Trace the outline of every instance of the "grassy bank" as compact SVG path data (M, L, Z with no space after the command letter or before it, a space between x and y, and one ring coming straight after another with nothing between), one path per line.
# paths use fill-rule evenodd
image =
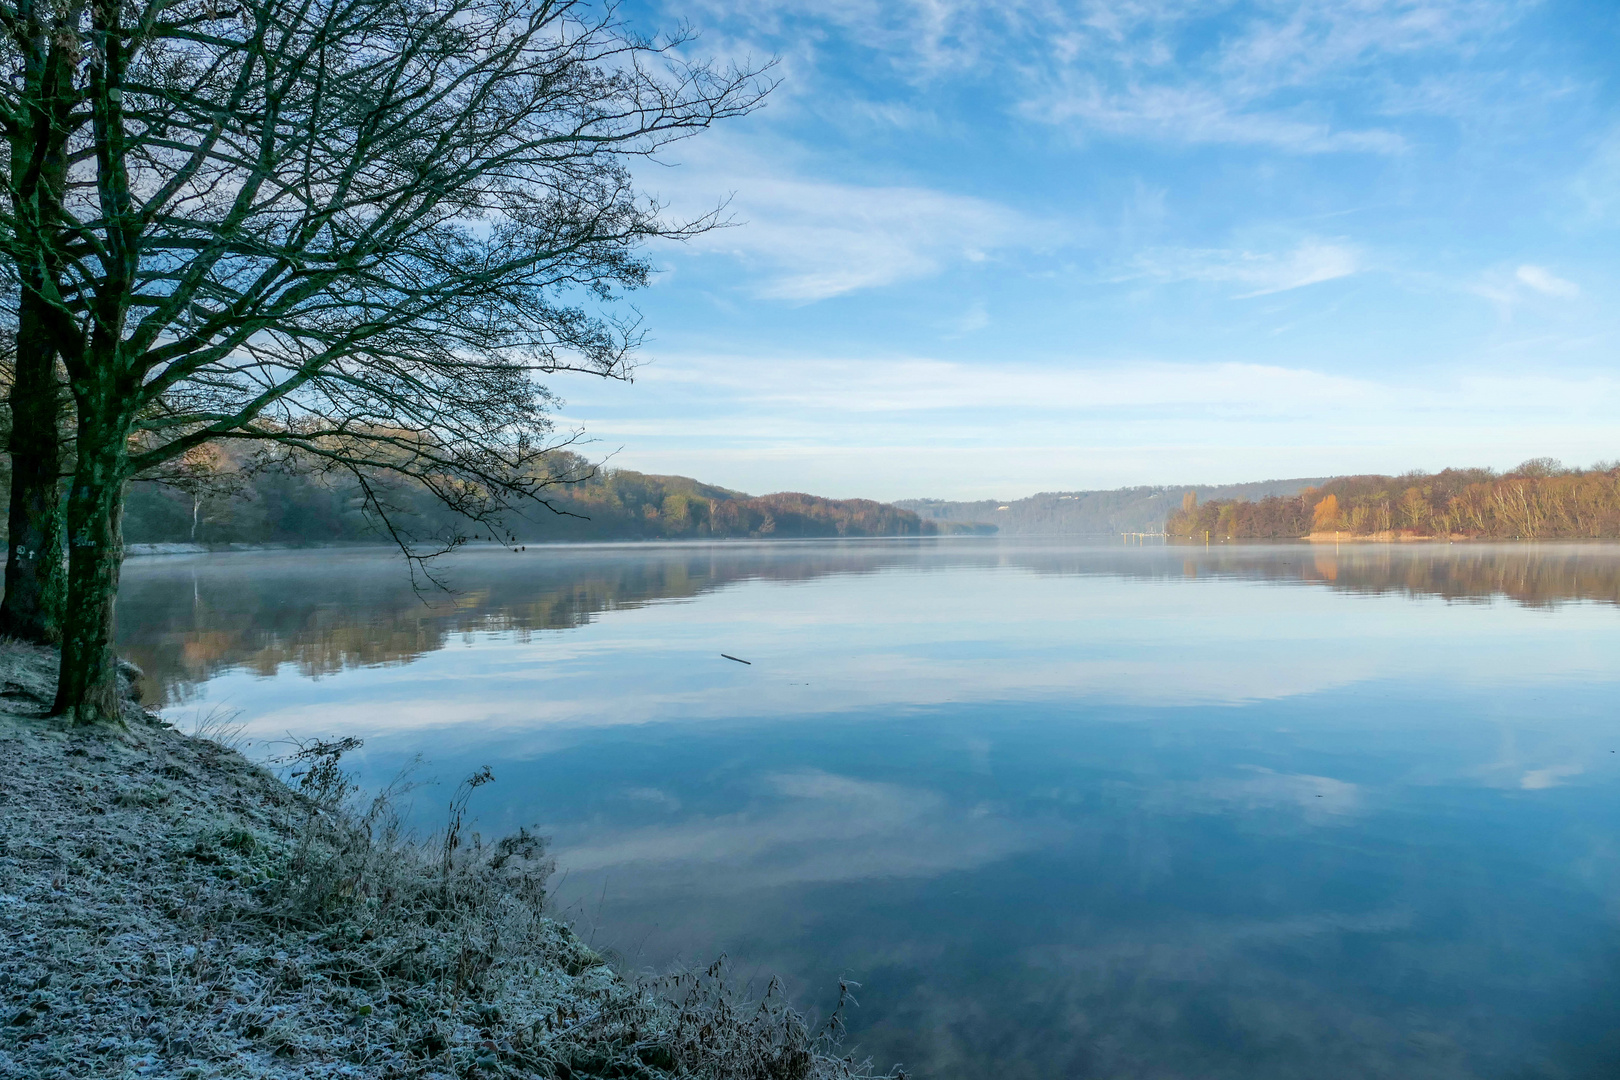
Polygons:
M340 770L345 743L304 745L291 756L286 782L219 743L169 729L131 703L126 730L68 730L42 715L53 690L53 655L9 644L0 657L0 1076L341 1077L751 1078L782 1080L861 1076L868 1071L836 1050L837 1019L813 1033L773 987L747 1001L727 987L723 967L659 978L626 976L546 914L544 885L550 870L540 839L524 832L491 845L462 828L467 799L483 779L474 776L455 795L443 834L417 841L400 833L387 798L359 801Z

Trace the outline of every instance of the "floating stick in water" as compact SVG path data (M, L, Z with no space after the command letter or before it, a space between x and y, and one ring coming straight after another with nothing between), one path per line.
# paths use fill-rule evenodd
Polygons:
M751 666L751 662L726 654L720 654L723 658L747 665Z

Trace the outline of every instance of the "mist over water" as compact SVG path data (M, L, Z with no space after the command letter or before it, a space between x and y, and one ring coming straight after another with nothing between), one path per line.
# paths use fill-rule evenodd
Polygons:
M536 822L554 841L557 901L586 934L636 967L705 962L725 951L744 973L782 973L799 1004L830 1007L841 975L862 982L852 1040L883 1064L902 1060L920 1076L1595 1077L1620 1074L1620 732L1620 545L1081 546L984 540L882 542L600 546L461 553L446 568L454 593L416 595L400 560L378 551L304 551L132 559L119 601L120 641L180 727L217 708L234 709L260 757L284 736L362 735L361 775L380 784L421 755L415 818L432 829L456 779L488 763L499 781L478 791L479 826L488 834Z

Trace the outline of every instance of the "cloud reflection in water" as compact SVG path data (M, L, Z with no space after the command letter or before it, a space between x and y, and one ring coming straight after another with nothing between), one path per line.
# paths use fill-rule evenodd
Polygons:
M802 998L824 1002L840 973L865 982L855 1034L868 1050L933 1076L1595 1076L1610 1062L1599 1027L1620 1017L1620 856L1607 823L1620 819L1612 705L1620 631L1620 548L1598 545L1389 547L1115 548L927 542L590 548L470 555L453 567L461 593L425 606L387 556L275 554L131 563L120 614L127 646L169 696L174 716L227 700L258 735L364 733L366 775L382 779L419 751L447 779L488 762L501 782L480 792L481 829L542 823L565 870L558 896L592 933L636 963L703 962L725 950L751 970L785 972ZM438 820L434 793L420 794L424 823Z

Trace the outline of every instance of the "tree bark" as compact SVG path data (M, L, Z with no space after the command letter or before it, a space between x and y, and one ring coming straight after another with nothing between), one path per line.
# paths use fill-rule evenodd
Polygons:
M24 43L21 70L27 107L9 131L10 160L6 175L17 237L35 258L16 257L20 279L15 369L10 398L13 425L8 447L13 462L4 599L0 603L0 632L38 643L58 642L65 583L63 564L61 487L62 453L60 443L63 396L57 378L58 345L49 324L53 314L44 293L61 263L53 241L61 223L68 164L67 145L71 133L70 114L79 97L74 85L75 50L69 37L38 8L30 7L21 25Z
M54 713L69 716L79 725L122 721L122 703L117 682L117 664L111 650L115 605L123 553L121 526L124 482L126 478L128 423L110 394L93 401L79 396L78 459L66 512L69 555L66 610L63 622L61 667Z
M37 643L53 644L60 640L60 621L65 583L62 530L60 425L63 398L56 375L56 354L43 322L39 296L24 288L19 305L16 364L10 398L12 425L8 449L13 462L8 523L8 554L4 577L4 597L0 604L0 633Z

